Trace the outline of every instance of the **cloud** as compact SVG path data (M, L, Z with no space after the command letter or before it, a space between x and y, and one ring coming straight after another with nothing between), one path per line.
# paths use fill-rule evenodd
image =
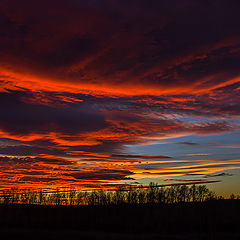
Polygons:
M196 182L197 181L198 182L203 180L201 179L188 179L190 180L182 179L164 179L164 181L170 181L183 182Z
M133 173L127 169L117 169L116 167L111 169L110 165L106 168L97 165L87 166L71 160L62 158L58 158L54 156L45 156L41 157L27 157L23 158L15 157L0 157L0 176L1 182L5 184L5 187L11 187L15 185L19 188L26 188L35 185L36 189L41 187L48 188L48 184L61 187L68 186L72 184L84 187L86 184L90 187L101 187L107 181L130 180L134 178L127 177Z
M227 173L220 173L218 174L213 174L205 175L204 178L220 177L231 176L233 176L233 174Z
M194 182L190 181L186 182L175 183L169 184L157 184L154 186L159 187L164 187L179 186L186 185L201 184L216 183L220 182L222 181L217 181L214 180L210 181L198 181ZM147 185L145 186L133 186L134 189L134 187L137 188L149 188L152 186Z
M155 143L162 139L190 135L203 135L239 132L240 100L239 90L240 86L239 66L240 58L238 15L239 1L202 1L188 0L167 2L134 0L130 2L118 0L87 1L83 0L33 1L4 1L0 7L0 63L0 154L7 157L2 162L2 181L11 186L16 180L20 184L37 183L68 184L72 181L80 186L101 186L100 179L107 181L128 180L138 177L136 169L128 164L158 160L171 161L174 165L174 159L164 155L140 154L128 154L126 146ZM199 168L198 172L216 171L220 166ZM186 146L199 146L198 142L178 142ZM194 170L181 170L178 174L194 174ZM176 173L173 168L160 174ZM43 176L37 174L40 168Z
M92 111L85 105L80 104L76 107L64 107L60 108L58 107L42 106L44 105L38 106L30 104L25 104L21 102L20 98L25 95L19 92L15 92L11 94L0 94L0 98L1 102L0 107L1 112L5 112L4 113L1 118L0 123L0 128L5 131L12 132L19 135L27 135L31 132L37 135L52 132L62 132L67 135L80 132L95 130L99 129L105 125L104 116L100 112L96 110Z
M188 142L184 141L186 142L178 142L177 144L187 145L192 146L196 146L201 144L193 142Z
M104 169L95 171L79 172L74 172L68 175L76 179L81 180L85 179L86 180L125 180L131 180L134 178L127 177L125 177L133 173L129 172L131 171L121 170L115 170Z
M215 146L213 147L219 148L223 148L236 149L240 149L240 145L226 145L222 146Z
M22 1L20 13L17 0L10 3L5 1L1 8L1 17L4 34L1 38L1 59L2 65L1 70L3 89L30 89L63 92L103 92L107 94L143 95L150 94L159 95L165 93L175 93L203 92L225 86L239 81L238 76L239 54L239 33L237 25L237 2L225 4L225 1L213 2L209 5L205 2L188 1L169 3L159 3L155 1L146 5L143 1L133 1L131 5L121 1L101 1L101 4L91 3L84 1L70 1L62 0L55 4L45 1L34 5L30 1ZM213 16L202 19L202 16Z
M136 159L167 159L172 157L161 155L142 155L126 154L112 154L112 157L116 158L127 159L133 159L131 158Z
M196 184L200 184L213 183L220 182L222 181L215 180L211 181L207 181L204 179L165 179L164 181L168 182L169 181L177 182L173 184L180 185L178 184L182 185L180 184L187 185Z
M211 154L208 153L194 153L190 154L186 154L186 156L207 156Z

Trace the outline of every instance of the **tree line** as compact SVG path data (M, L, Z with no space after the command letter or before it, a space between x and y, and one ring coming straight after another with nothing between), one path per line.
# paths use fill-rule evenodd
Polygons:
M205 185L193 185L189 186L185 185L179 185L168 187L160 187L156 184L150 183L148 187L140 187L136 188L130 187L126 188L122 187L117 188L115 191L105 191L101 190L95 191L82 191L71 189L65 191L61 191L58 189L52 192L45 192L41 190L37 192L33 192L29 190L19 190L14 188L2 190L0 192L0 204L27 204L50 205L109 205L138 204L170 204L184 202L202 202L212 200L223 199L223 196L217 196L214 192L209 190ZM229 198L233 199L239 199L240 197L232 194Z

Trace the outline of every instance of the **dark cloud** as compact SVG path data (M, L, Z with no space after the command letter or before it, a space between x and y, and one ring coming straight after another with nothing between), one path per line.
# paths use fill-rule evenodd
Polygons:
M117 158L130 159L134 158L132 159L150 159L148 160L153 159L167 159L172 157L160 155L142 155L126 154L112 154L112 157Z
M47 183L52 182L61 181L59 182L63 181L63 179L58 177L54 177L50 178L51 177L47 178L49 177L39 177L27 176L23 176L25 177L21 177L18 181L19 183L22 182L28 182L32 184L33 183L39 183L43 182ZM64 179L64 181L69 181L74 182L74 180Z
M21 2L21 9L17 1L3 1L1 8L3 27L1 42L1 59L4 65L15 71L30 72L35 75L50 78L57 83L92 84L95 88L110 92L127 85L134 86L138 92L146 92L145 85L149 91L154 88L160 90L165 89L171 92L176 90L186 92L191 89L195 91L215 88L219 85L224 84L238 76L239 54L238 8L239 4L237 1L201 1L175 1L170 3L153 1L148 4L144 1L134 1L130 4L123 1L101 1L101 3L81 1L60 1L55 5L44 0L39 4L26 0ZM129 94L128 88L118 90ZM57 91L57 85L55 84L52 89ZM7 81L13 81L10 77Z
M82 172L74 172L70 174L67 175L70 176L71 176L76 179L81 180L85 179L86 180L132 180L134 179L126 176L133 174L132 173L132 172L125 170L116 170L102 169L101 170Z
M210 180L212 181L207 181L204 179L166 179L163 181L169 182L167 181L177 182L173 184L180 185L178 184L182 185L180 184L187 185L196 184L200 184L213 183L220 182L222 181Z
M17 134L40 133L59 132L69 134L100 129L106 125L103 114L95 109L91 111L86 105L80 104L76 107L71 106L67 107L53 107L41 105L37 105L22 103L19 98L25 95L19 92L15 92L11 94L1 93L0 96L0 110L3 114L1 115L0 124L1 129L10 132Z
M33 166L37 166L39 164L48 167L47 165L65 166L69 166L74 164L74 162L69 160L65 160L60 158L54 157L55 158L43 157L0 157L0 162L2 166L6 166L8 165L14 168L16 165L21 166L27 167L28 168Z
M227 173L220 173L218 174L209 174L204 176L204 178L220 177L231 176L233 176L233 174Z
M177 144L187 145L192 146L197 146L201 144L193 142L188 142L184 141L186 142L177 142Z

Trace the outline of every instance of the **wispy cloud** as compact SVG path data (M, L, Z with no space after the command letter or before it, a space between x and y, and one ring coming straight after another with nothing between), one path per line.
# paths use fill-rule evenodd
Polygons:
M179 144L191 146L195 146L200 145L199 143L191 142L177 142L177 144Z

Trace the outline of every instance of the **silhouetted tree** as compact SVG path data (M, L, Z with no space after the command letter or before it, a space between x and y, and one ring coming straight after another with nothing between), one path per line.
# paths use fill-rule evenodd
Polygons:
M41 190L38 192L32 192L28 189L19 190L14 188L1 190L0 193L0 203L5 204L12 204L16 203L27 204L37 204L60 205L109 205L116 204L114 205L129 204L169 204L181 202L202 202L216 199L219 200L224 198L222 196L218 196L204 185L194 185L190 186L182 185L183 186L159 187L151 182L147 188L142 187L136 188L130 187L127 189L121 186L114 191L105 191L101 190L97 191L86 191L82 192L71 189L67 191L60 191L57 187L56 191L50 192L45 192ZM239 199L240 196L232 194L229 198L233 199Z

